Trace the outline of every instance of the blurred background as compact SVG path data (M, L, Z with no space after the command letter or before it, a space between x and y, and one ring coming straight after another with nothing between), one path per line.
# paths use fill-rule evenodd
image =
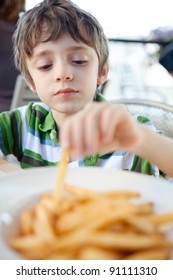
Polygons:
M166 68L159 62L159 58L164 47L173 40L173 28L172 5L172 0L147 0L143 1L135 0L108 0L104 1L96 0L73 0L76 4L90 12L96 17L103 26L106 36L111 39L109 43L110 51L110 58L109 62L110 68L110 72L108 81L104 89L104 93L109 100L112 100L126 97L131 98L145 98L168 103L173 105L173 78ZM41 1L35 0L26 0L26 9L30 8Z

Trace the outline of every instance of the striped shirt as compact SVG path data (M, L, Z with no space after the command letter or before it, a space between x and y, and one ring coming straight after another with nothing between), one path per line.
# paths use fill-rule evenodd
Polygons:
M18 160L22 168L45 166L55 166L60 161L61 149L59 141L59 134L51 110L45 104L38 102L31 102L26 106L20 107L12 111L0 113L0 148L5 156L6 155L13 154ZM107 154L100 154L92 156L86 156L76 161L70 163L71 166L100 166L106 168L112 168L116 170L126 170L139 172L145 174L158 176L159 172L157 167L149 163L145 160L128 152L119 151ZM137 120L140 122L144 123L154 129L151 122L146 118L138 115ZM97 98L101 101L102 97Z

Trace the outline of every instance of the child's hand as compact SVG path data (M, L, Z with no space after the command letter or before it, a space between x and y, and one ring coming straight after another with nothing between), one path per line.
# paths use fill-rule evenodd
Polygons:
M72 116L65 120L62 126L60 136L62 146L67 147L71 149L73 155L76 157L86 154L93 154L101 152L111 152L117 150L124 150L133 152L139 145L142 139L142 133L139 125L130 115L127 110L124 106L119 104L101 103L97 103L93 102L85 107L84 109Z

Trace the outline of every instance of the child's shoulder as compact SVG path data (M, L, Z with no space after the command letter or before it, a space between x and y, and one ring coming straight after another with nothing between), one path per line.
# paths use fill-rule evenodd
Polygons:
M29 112L34 112L35 114L37 113L41 113L45 115L46 115L50 112L50 108L45 104L41 102L31 102L26 106L23 108L27 111L25 112L31 111Z
M44 122L48 115L50 115L51 110L48 106L43 103L39 102L30 102L29 104L24 106L18 107L12 110L13 111L4 112L0 114L0 121L7 120L8 120L9 123L16 119L19 124L19 122L21 123L22 121L23 125L25 122L27 126L31 124L38 123L36 124L42 123Z
M45 104L41 102L31 102L24 106L19 107L8 113L13 114L20 114L22 119L27 118L27 119L32 117L33 118L37 118L42 119L46 117L49 113L50 112L50 108Z
M51 115L51 109L45 104L41 102L31 102L25 107L27 108L22 108L22 110L25 110L24 115L24 117L29 127L30 126L34 126L35 128L35 125L38 126L46 122L47 119L51 120L50 119ZM50 114L50 118L49 116Z

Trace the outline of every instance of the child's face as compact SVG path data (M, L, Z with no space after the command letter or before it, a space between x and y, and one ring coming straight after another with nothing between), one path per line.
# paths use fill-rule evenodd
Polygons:
M82 109L87 103L92 101L96 91L97 85L101 85L106 80L107 74L107 70L105 70L103 74L99 74L99 64L98 57L95 50L82 42L76 42L69 35L64 35L55 42L51 41L39 44L34 48L32 57L27 60L27 66L35 85L35 89L40 99L52 109L54 116L60 113L65 116L70 115Z

